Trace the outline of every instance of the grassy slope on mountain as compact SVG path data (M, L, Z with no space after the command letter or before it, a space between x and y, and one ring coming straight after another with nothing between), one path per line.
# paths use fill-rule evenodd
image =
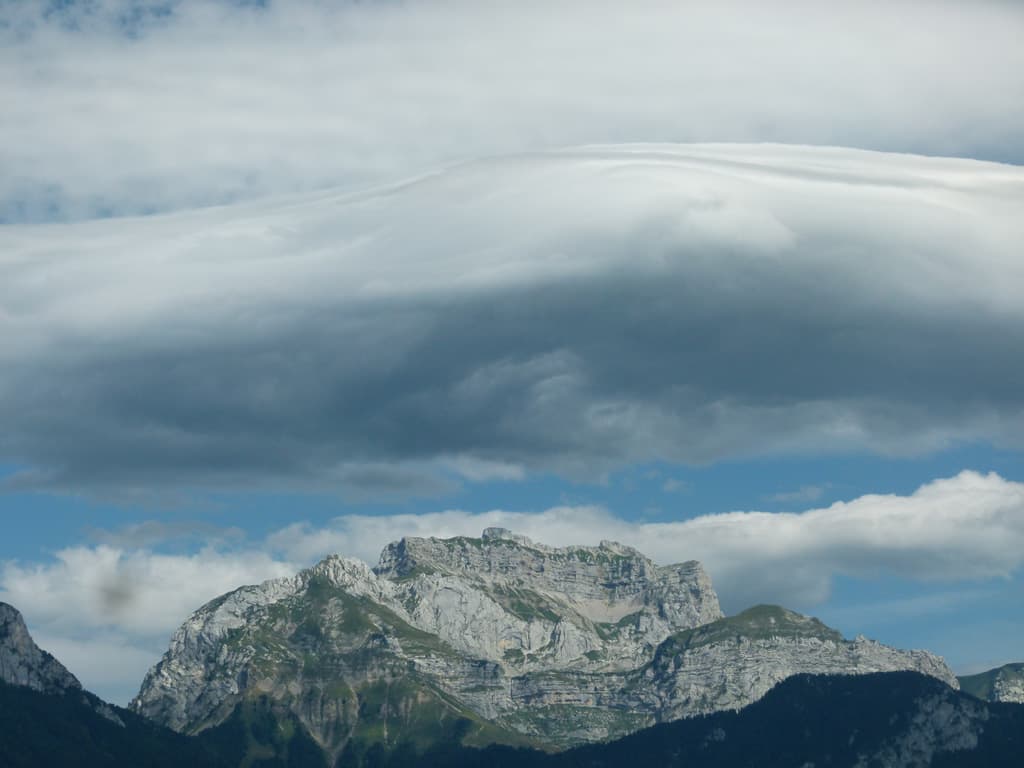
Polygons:
M814 638L839 642L843 640L841 633L828 627L817 619L803 616L780 606L758 605L739 614L675 634L663 644L664 651L681 651L738 638L750 639L789 638Z
M266 620L234 629L228 643L237 650L252 648L251 681L271 685L276 692L269 695L257 685L246 693L227 721L199 734L234 734L232 744L243 744L246 764L289 758L289 746L271 738L254 739L254 726L260 734L275 732L263 723L272 720L287 733L301 731L312 744L322 743L325 753L366 754L378 743L383 753L410 748L418 753L437 744L480 746L496 743L528 744L528 738L501 728L461 706L392 651L388 638L394 638L407 650L427 656L456 657L455 652L437 637L409 625L391 610L365 597L353 596L324 578L312 578L303 594L269 607ZM301 693L288 692L289 685L298 682L302 687Z

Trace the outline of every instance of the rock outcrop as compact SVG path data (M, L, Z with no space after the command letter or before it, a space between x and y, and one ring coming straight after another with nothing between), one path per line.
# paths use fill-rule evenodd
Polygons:
M776 682L799 672L921 671L956 686L956 680L942 661L928 653L899 651L864 639L848 641L818 622L780 608L762 606L732 618L724 618L710 580L698 562L659 566L632 548L606 541L597 547L549 548L501 529L488 529L481 538L405 539L387 546L374 570L357 561L333 556L294 577L238 589L202 607L175 633L167 654L146 677L133 709L179 731L193 733L223 722L245 700L264 695L299 719L328 754L337 755L349 743L429 743L448 729L468 744L503 742L557 748L619 736L658 722L743 706L761 697Z
M960 677L959 682L964 691L984 700L995 702L1024 703L1024 663L1009 664L974 675Z
M957 680L942 659L926 651L902 651L862 637L849 641L819 621L776 606L756 606L738 615L674 635L659 648L647 675L654 689L658 691L660 720L673 720L699 713L738 709L760 698L779 682L798 674L858 674L912 670L937 678L953 688L958 688Z
M77 678L49 653L39 648L31 636L19 611L11 605L0 602L0 682L30 689L48 695L72 696L82 704L118 726L123 726L123 721L112 706L83 690Z
M13 685L24 686L43 693L62 693L72 690L81 690L81 684L66 668L51 655L38 647L32 638L19 611L9 604L0 602L0 681Z

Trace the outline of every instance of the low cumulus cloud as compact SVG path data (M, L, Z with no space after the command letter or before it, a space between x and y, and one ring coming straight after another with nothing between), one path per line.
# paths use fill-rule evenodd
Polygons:
M299 523L275 533L266 541L270 549L293 560L308 561L336 551L374 563L381 549L399 533L411 536L478 536L486 526L506 527L549 545L597 544L604 538L632 545L663 565L695 558L705 564L728 610L735 611L759 602L775 602L808 609L828 599L832 580L837 574L866 580L894 576L933 583L1008 578L1024 563L1024 485L995 475L966 471L954 477L933 481L910 495L869 495L798 513L739 512L705 515L678 522L647 522L626 520L601 507L558 507L539 513L496 511L475 514L457 511L418 515L344 516L322 529Z
M0 598L23 609L31 626L54 649L66 651L72 669L85 683L124 701L129 697L123 672L109 661L122 652L142 673L143 661L156 662L171 632L199 605L239 585L290 574L327 554L338 553L375 563L383 546L400 536L478 536L485 526L504 526L549 545L595 544L606 538L631 545L663 564L696 558L705 564L729 613L759 602L779 603L806 611L826 603L835 576L868 579L896 576L953 590L949 594L925 597L910 605L884 603L875 611L863 605L836 611L855 632L861 622L884 623L897 610L935 613L974 594L989 594L991 587L972 587L972 583L1009 579L1024 566L1024 485L992 474L965 473L926 484L910 495L870 495L799 513L732 512L673 522L628 521L597 507L559 507L536 513L496 510L479 513L454 510L422 515L344 516L322 527L299 523L273 533L262 542L228 548L224 544L191 554L164 554L99 545L73 547L59 552L51 562L30 564L7 562L0 567ZM110 585L118 585L122 592L111 601Z
M156 540L138 537L141 530L159 528L159 524L135 526L108 534L109 543L75 546L58 551L50 561L30 562L0 561L0 600L17 606L25 615L37 642L63 662L85 685L107 699L124 705L136 693L146 671L165 652L170 634L193 611L212 598L243 585L292 574L301 566L256 548L227 547L228 538L214 534L214 544L191 554L163 554L144 547Z
M166 0L23 0L0 4L0 88L7 106L0 128L0 221L48 220L167 210L276 193L391 179L467 158L588 143L631 141L771 141L836 145L1023 162L1019 137L1024 133L1024 12L1019 3L978 0L876 0L841 4L791 0L768 3L753 0L494 2L467 0L381 2Z
M1 574L3 599L23 609L48 627L71 633L91 629L116 629L135 636L162 639L195 609L213 597L240 586L295 573L296 564L257 549L235 550L209 547L192 554L164 554L145 549L130 549L105 545L69 547L57 552L52 561L21 564L9 561L3 564Z
M467 482L512 480L537 471L590 480L637 461L704 463L732 457L850 451L919 455L970 439L1020 447L1024 416L1024 268L1018 248L1024 239L1024 171L1014 166L847 150L756 145L628 145L526 155L478 162L363 194L338 193L149 218L0 228L0 424L0 458L20 467L5 486L139 497L148 490L285 488L335 492L354 498L442 495Z

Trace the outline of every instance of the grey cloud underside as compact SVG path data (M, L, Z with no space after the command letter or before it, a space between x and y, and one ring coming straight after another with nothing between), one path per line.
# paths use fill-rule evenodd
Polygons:
M326 196L304 203L82 227L82 251L49 241L46 228L15 230L15 245L44 259L16 262L17 286L31 286L62 265L81 270L79 285L57 285L64 296L29 299L16 288L0 289L0 306L29 340L0 375L1 454L29 468L11 483L75 488L167 485L343 487L352 492L444 492L454 481L441 462L459 455L588 477L640 459L697 462L776 452L831 451L923 452L962 438L1014 442L1024 419L1024 281L1013 251L1023 231L1009 214L1024 198L1024 175L1013 167L833 150L738 147L586 149L476 164L361 196ZM135 285L155 299L130 306L122 323L110 322ZM104 310L79 308L81 292L95 288ZM187 270L209 263L208 281L190 281Z

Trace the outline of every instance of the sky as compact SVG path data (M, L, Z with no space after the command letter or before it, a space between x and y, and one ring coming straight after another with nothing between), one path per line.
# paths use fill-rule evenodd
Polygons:
M1024 6L1013 2L575 2L269 2L102 0L0 3L0 289L0 598L20 608L37 640L101 696L126 704L178 625L202 603L238 586L290 574L333 552L374 562L383 545L404 535L473 535L498 524L552 545L627 542L661 563L702 560L728 613L767 601L816 615L845 633L938 652L963 674L1024 657L1024 147Z

